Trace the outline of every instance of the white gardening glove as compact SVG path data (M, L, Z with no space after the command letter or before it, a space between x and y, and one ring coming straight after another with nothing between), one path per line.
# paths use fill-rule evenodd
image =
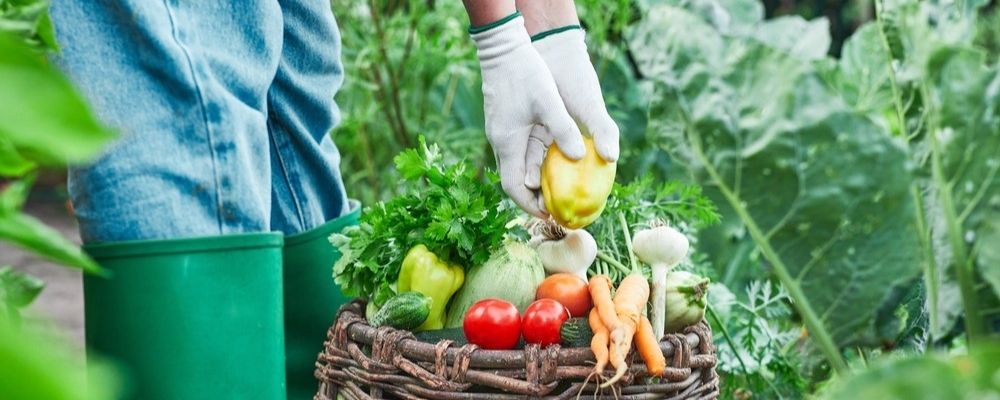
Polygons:
M584 39L586 33L577 25L557 29L535 35L534 47L545 61L556 83L559 93L568 112L577 121L593 136L597 153L607 162L616 162L619 156L619 128L607 111L596 73L589 57Z
M555 82L545 63L533 47L524 26L523 18L516 14L513 18L484 31L472 33L481 65L486 129L486 133L494 151L503 189L517 205L534 216L546 217L537 183L532 188L525 184L527 176L532 173L537 182L540 167L540 161L526 168L526 161L529 155L540 158L554 140L568 158L581 159L586 152L579 129L564 106Z

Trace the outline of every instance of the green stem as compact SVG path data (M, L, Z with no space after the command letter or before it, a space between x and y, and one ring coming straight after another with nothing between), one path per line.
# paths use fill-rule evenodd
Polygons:
M597 258L614 267L622 272L627 274L631 272L629 268L620 262L604 252L599 250L597 253Z
M923 202L916 185L911 185L911 196L915 204L915 214L918 233L922 250L924 251L923 258L925 289L927 292L929 308L929 323L932 333L938 325L939 317L938 307L939 295L939 286L937 265L934 256L929 237L929 229L923 213Z
M704 166L709 175L745 225L765 258L770 262L775 274L787 290L793 301L793 306L800 312L804 323L820 349L837 372L841 374L848 372L848 367L831 336L814 310L799 285L790 274L788 269L772 247L764 233L758 226L736 194L733 193L702 151L700 141L696 139L697 135L692 132L689 124L689 140L692 144L694 154Z
M739 351L726 326L717 315L711 304L707 304L706 310L708 315L720 328L724 338L732 350L742 368L744 375L749 375L749 370L742 358Z
M888 75L894 100L894 104L902 137L908 141L910 137L906 123L905 116L900 93L894 70L892 66L893 62L892 51L888 41L888 38L885 32L883 19L882 0L876 0L876 22L879 29L880 38L887 57L886 67L888 70Z
M623 213L617 212L617 217L622 229L622 233L624 237L624 242L625 242L631 269L632 273L639 271L639 265L635 257L633 249L633 245L631 239L631 234L626 220Z
M987 308L980 310L982 316L983 315L991 315L995 313L1000 312L1000 306L995 307Z
M372 20L372 24L375 28L378 39L378 50L385 64L387 80L390 87L386 95L388 101L386 105L395 112L388 117L394 118L399 131L397 133L402 145L407 148L412 147L412 141L407 130L400 101L400 89L396 74L393 73L391 60L388 54L386 43L388 39L380 18L377 5L374 1L369 1L369 14ZM378 72L378 66L373 66L373 70Z
M935 260L929 237L930 231L925 219L922 199L919 192L919 187L917 183L913 183L910 188L911 196L914 202L915 215L920 242L923 250L924 278L928 296L929 312L929 321L932 333L939 321L938 309L939 287L937 266ZM908 145L913 137L910 133L906 122L903 102L894 70L892 66L893 62L892 52L885 30L883 19L882 0L875 0L876 20L883 48L886 55L885 63L888 73L896 113L902 136Z
M985 331L984 325L979 313L977 300L975 294L973 278L966 251L966 247L962 235L962 228L957 217L951 191L944 176L941 158L941 150L936 136L937 120L933 117L929 136L931 147L932 179L937 192L946 223L946 228L953 256L953 264L958 282L965 315L965 325L967 338L970 344L978 341Z

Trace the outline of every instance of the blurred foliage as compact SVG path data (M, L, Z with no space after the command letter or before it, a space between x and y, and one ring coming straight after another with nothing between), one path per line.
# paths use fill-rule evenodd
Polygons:
M689 173L721 207L723 224L703 231L698 251L705 251L714 265L740 271L742 278L729 272L731 288L744 286L745 280L771 276L779 280L810 333L810 341L836 369L846 369L838 348L865 340L874 324L876 308L858 308L857 304L881 304L892 290L919 274L917 239L912 221L905 151L877 126L836 99L837 95L825 89L814 63L825 58L830 40L823 20L808 21L796 16L764 20L762 10L750 1L702 2L652 6L643 21L636 25L629 40L640 69L653 89L648 134L662 139L661 149L683 164ZM739 253L742 247L757 252L757 257Z
M38 49L59 50L56 42L54 28L48 13L48 2L35 0L0 0L0 31L9 34L19 37L24 44Z
M67 79L46 60L44 42L33 42L0 30L0 105L0 137L0 177L8 177L9 182L0 187L0 240L4 240L58 263L92 272L98 272L100 268L74 245L38 220L20 211L25 201L34 178L33 171L40 165L63 165L80 162L94 155L114 136L97 121L81 97L73 88Z
M874 18L874 0L765 0L764 2L767 18L782 16L796 15L807 19L824 18L829 21L831 41L830 51L831 55L837 56L841 53L841 49L844 42L858 27Z
M984 49L987 55L987 62L992 63L1000 62L1000 7L994 5L992 8L984 8L983 21L977 26L976 43L977 47Z
M447 157L462 157L482 169L495 165L493 155L485 138L480 74L474 47L467 34L468 22L460 2L406 2L373 0L354 2L332 2L333 10L341 29L346 80L336 99L343 112L344 119L332 134L341 151L348 194L369 205L399 193L399 177L393 167L392 157L403 150L414 146L419 135L425 135L428 141L439 144ZM600 75L609 110L622 127L623 135L640 141L645 128L645 106L636 83L636 75L622 45L622 33L635 17L634 5L629 1L581 0L579 10L593 50L595 67ZM622 173L624 181L629 181L640 173L627 170ZM663 164L666 160L646 159L645 164Z
M943 348L963 351L968 326L973 348L990 329L1000 331L997 262L998 207L998 66L1000 27L996 1L845 0L841 1L739 0L577 0L578 9L610 113L623 129L619 181L651 180L702 188L720 208L723 223L696 232L694 268L717 281L711 293L725 398L797 398L826 386L837 366L856 371L913 353ZM349 81L338 99L348 118L335 134L345 156L351 193L368 202L393 195L398 178L391 173L391 157L418 133L442 143L446 154L461 155L485 167L493 161L483 139L477 67L461 9L457 5L370 2L361 6L333 6L345 30L345 50ZM423 52L448 59L439 65L415 61L413 80L392 82L389 71ZM837 392L837 398L856 398L844 393L893 393L890 385L861 392ZM435 22L425 29L409 18L413 14ZM372 7L383 11L381 29L371 15ZM936 358L912 360L922 368ZM403 124L392 121L401 109Z
M0 320L0 398L7 400L103 400L115 398L119 382L108 364L91 360L84 369L83 358L60 341L53 337L28 335L19 328Z
M1000 66L1000 18L995 1L820 0L578 0L578 8L609 110L623 130L619 181L677 181L675 189L701 187L720 207L723 223L697 232L695 267L718 281L710 292L725 398L795 398L817 389L828 398L971 398L996 389L997 353L982 337L1000 329L1000 253L994 244L1000 242ZM444 156L464 158L481 170L494 162L485 140L478 66L460 2L370 0L332 3L342 30L346 83L336 97L345 118L333 134L341 150L349 195L370 204L400 193L392 157L424 136L441 145ZM43 1L0 0L0 131L0 223L0 237L66 265L96 272L96 265L56 233L20 211L37 167L84 161L112 137L96 120L68 82L45 61L45 51L58 51ZM7 398L107 398L81 393L79 362L48 352L49 344L22 336L9 318L0 318L0 392ZM0 294L6 315L12 315L38 294L40 282L9 268L0 268ZM849 364L852 373L829 380L838 364ZM969 354L946 357L939 350Z
M100 124L67 79L47 61L47 52L58 51L52 25L47 12L47 2L27 0L0 0L0 105L0 187L0 240L22 248L37 256L90 273L100 272L101 268L75 245L42 222L21 211L40 166L63 166L84 161L94 156L114 135ZM83 369L83 359L65 346L60 338L30 334L19 313L42 292L44 282L11 266L2 266L0 270L0 398L16 400L50 399L54 400L103 399L113 398L117 385L111 370L99 363L92 363Z
M341 29L346 80L336 99L345 117L333 134L342 155L348 194L367 204L386 199L399 192L397 173L393 167L392 158L404 149L414 147L420 134L426 136L428 142L437 143L448 157L460 155L481 168L492 161L492 153L486 151L482 98L478 65L475 60L475 50L468 36L466 19L460 2L411 1L374 1L333 2L333 10Z
M969 355L956 355L950 356L938 353L923 355L905 355L878 360L866 370L848 378L836 380L821 392L818 398L825 399L931 400L948 399L996 399L1000 390L1000 380L998 376L1000 369L1000 344L992 343L971 350Z
M20 310L31 304L40 293L44 287L44 282L38 278L15 269L11 266L2 266L0 269L0 320L7 319L14 325L20 324Z

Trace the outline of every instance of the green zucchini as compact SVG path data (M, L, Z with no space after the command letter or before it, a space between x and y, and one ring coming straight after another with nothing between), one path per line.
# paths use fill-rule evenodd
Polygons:
M369 322L373 327L390 326L398 329L407 330L413 330L422 324L428 318L433 299L419 292L404 292L388 300L372 317Z
M564 322L560 330L561 342L564 347L589 347L593 334L589 326L588 318L572 318Z
M463 328L444 328L446 329L431 330L418 332L414 335L421 341L431 343L436 343L442 340L451 340L455 346L461 346L467 344L468 342L464 334Z

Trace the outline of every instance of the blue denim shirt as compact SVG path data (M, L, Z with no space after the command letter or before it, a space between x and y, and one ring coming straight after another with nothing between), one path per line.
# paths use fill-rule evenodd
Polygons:
M343 80L338 29L327 1L232 0L228 1L54 0L50 10L62 50L56 61L79 87L102 120L120 133L120 137L96 162L70 170L69 189L85 242L159 239L276 230L296 234L343 214L348 206L339 168L339 152L328 133L340 119L333 97Z

